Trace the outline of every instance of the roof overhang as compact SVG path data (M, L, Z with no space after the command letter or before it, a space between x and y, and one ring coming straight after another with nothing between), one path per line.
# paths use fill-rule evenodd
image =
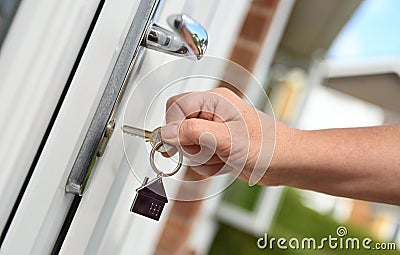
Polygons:
M278 58L280 55L280 60L292 65L302 66L307 68L314 53L317 50L327 51L334 40L344 26L352 16L359 6L362 0L332 0L328 1L324 0L297 0L294 6L292 13L282 38L278 53Z
M347 63L330 61L326 61L321 64L324 79L323 83L324 85L353 96L372 103L392 111L400 112L400 58L396 59L390 59L372 60L368 61L364 60L358 63L354 62Z

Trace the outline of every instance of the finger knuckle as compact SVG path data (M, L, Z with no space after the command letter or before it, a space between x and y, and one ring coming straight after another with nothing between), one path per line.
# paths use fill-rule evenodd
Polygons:
M201 130L198 124L195 120L189 119L187 120L186 120L182 123L181 130L184 134L187 137L192 139L190 140L197 140L197 139L201 134Z

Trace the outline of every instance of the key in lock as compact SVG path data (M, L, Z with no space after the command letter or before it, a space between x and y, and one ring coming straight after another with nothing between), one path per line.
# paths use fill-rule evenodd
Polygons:
M147 130L127 125L123 125L122 128L123 132L127 134L145 139L146 142L150 142L151 146L154 148L158 143L162 142L161 133L161 127L158 127L152 131ZM172 149L174 147L173 146L166 143L163 143L161 147L160 145L157 150L159 152L166 152Z

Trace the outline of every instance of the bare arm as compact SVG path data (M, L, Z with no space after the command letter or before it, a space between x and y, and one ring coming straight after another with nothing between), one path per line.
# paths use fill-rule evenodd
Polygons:
M241 179L254 183L254 179L260 185L284 185L321 192L333 195L400 205L400 124L388 126L376 127L303 131L288 127L253 108L227 89L217 89L207 92L182 94L171 98L167 104L167 126L161 131L164 141L182 147L194 155L186 155L198 165L191 168L206 176L225 173L238 174ZM201 157L203 151L211 157Z
M357 128L333 129L310 131L301 131L281 125L277 128L277 138L274 157L269 169L263 181L264 185L286 185L304 189L313 190L334 195L366 200L400 205L400 124L388 126Z

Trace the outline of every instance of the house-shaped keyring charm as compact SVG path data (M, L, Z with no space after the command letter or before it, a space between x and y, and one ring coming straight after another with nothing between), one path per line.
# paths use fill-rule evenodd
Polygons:
M137 192L135 198L131 207L130 211L158 221L160 217L165 204L168 202L162 180L162 179L159 175L158 177L149 182L148 181L148 177L146 177L142 186L136 190Z

